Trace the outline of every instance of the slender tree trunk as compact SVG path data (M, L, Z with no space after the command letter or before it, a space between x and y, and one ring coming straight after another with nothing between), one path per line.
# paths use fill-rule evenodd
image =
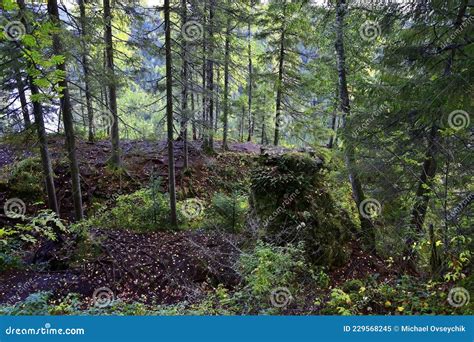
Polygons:
M422 234L424 221L429 201L431 191L432 181L436 173L437 167L436 159L437 147L439 143L438 129L437 125L433 125L428 136L428 145L424 160L421 174L419 178L420 181L417 189L416 196L417 199L414 205L411 217L411 224L415 229L417 234Z
M42 164L48 201L48 207L59 215L59 211L54 181L54 175L52 167L48 145L46 132L43 115L43 109L41 103L34 99L33 104L33 111L39 144ZM17 0L21 15L21 20L26 29L26 32L30 32L29 25L25 18L26 7L24 1L25 0ZM35 85L33 77L28 76L28 81L32 97L38 97L40 94L39 88ZM59 239L61 240L61 232L54 226L55 232ZM31 60L28 60L29 67L34 68Z
M327 146L328 148L332 149L334 145L335 141L336 134L337 130L336 128L337 120L337 112L338 111L334 110L331 120L331 129L332 133L329 139Z
M230 16L227 17L225 40L225 45L224 68L224 85L223 104L224 108L223 119L223 150L229 150L228 143L228 132L229 110L229 75L230 53L230 36L231 26ZM227 3L229 4L229 0Z
M184 169L188 169L188 136L187 132L188 112L188 73L187 50L187 45L184 39L181 44L182 44L181 52L182 60L181 80L182 84L181 95L181 129L180 133L183 143L184 165ZM183 28L187 20L187 4L186 0L181 0L181 7L182 15L181 19L182 23Z
M280 43L279 62L277 87L276 104L275 125L274 140L274 144L276 147L279 143L280 131L281 109L283 78L284 67L285 49L284 41L285 39L285 33L283 27L280 38Z
M203 141L203 146L208 145L208 127L207 121L208 97L206 84L207 80L207 40L206 29L203 29L202 50L202 117L201 130L200 134ZM204 8L203 9L203 18L204 26L206 25L207 7L207 0L204 0L203 3Z
M111 13L110 0L103 0L105 29L105 44L106 66L110 79L108 83L108 90L109 94L108 98L110 111L112 118L112 124L110 128L112 148L112 153L110 161L112 166L117 167L121 166L119 131L119 121L117 109L116 84L114 66L114 56L112 34L112 18Z
M207 68L206 72L207 78L207 114L208 118L207 131L207 140L205 143L204 148L208 154L214 152L213 136L214 134L213 130L214 110L214 64L212 54L213 35L214 15L214 4L213 0L210 0L209 9L208 36L207 41L209 45L208 51L211 56L207 58Z
M345 63L345 56L343 36L344 19L346 4L345 0L338 0L336 10L336 35L337 35L335 47L337 56L337 65L339 92L340 108L343 114L343 128L345 127L346 119L350 114L350 105L347 85ZM344 154L345 163L349 173L349 178L352 189L353 197L358 208L361 203L365 198L359 177L354 167L355 163L354 149L352 145L346 143ZM362 236L365 247L369 250L375 252L375 234L372 222L361 214L359 209L359 216L361 223Z
M165 33L166 64L166 101L167 105L166 109L167 121L168 165L169 188L170 202L170 222L173 227L177 227L176 196L175 169L173 134L173 96L172 92L173 88L172 75L172 65L171 42L170 2L170 0L164 0Z
M248 41L248 134L247 141L251 141L253 133L253 128L254 122L252 115L252 86L253 88L252 82L253 78L252 77L253 68L252 63L251 37L252 34L251 29L251 22L249 19L248 26L248 36L249 34ZM253 4L251 2L251 7Z
M215 85L216 90L216 94L215 99L216 97L215 113L214 124L215 122L214 129L217 135L218 127L218 123L220 115L220 67L217 63L216 68L216 74L217 72L216 79L216 87Z
M19 94L20 103L25 129L27 129L31 126L31 122L29 114L28 105L25 93L24 84L19 70L16 70L16 83Z
M88 123L88 141L93 143L94 139L94 127L93 123L94 117L90 81L89 60L87 55L88 47L86 41L86 35L87 31L86 22L86 17L85 0L78 0L80 12L81 37L83 46L82 47L82 64L84 76L86 102Z
M80 179L80 172L77 158L72 108L69 91L66 67L64 62L57 65L57 69L62 72L64 76L63 79L58 82L58 84L61 89L61 96L60 100L66 141L66 146L69 160L72 186L72 191L75 213L75 217L77 221L82 220L83 216L82 197ZM58 9L57 0L48 0L48 14L57 27L60 27L59 11ZM53 34L53 50L55 55L64 55L62 44L59 34Z
M240 123L239 134L239 141L242 142L243 142L244 132L244 123L245 119L246 111L245 105L242 105L242 111Z
M192 120L192 139L195 140L197 139L197 132L195 118L195 96L193 91L191 94L191 109L193 117Z

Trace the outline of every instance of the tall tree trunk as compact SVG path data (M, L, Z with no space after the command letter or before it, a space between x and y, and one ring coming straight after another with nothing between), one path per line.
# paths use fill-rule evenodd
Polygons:
M281 109L283 78L284 67L285 49L284 41L285 39L285 32L283 27L280 38L280 43L279 62L277 87L276 104L275 125L274 140L274 144L276 147L279 143L280 131Z
M215 99L216 97L215 111L214 126L214 130L217 134L218 128L218 123L220 115L220 93L221 95L220 88L220 66L218 63L216 66L216 87L215 85L216 90L216 94Z
M206 26L207 10L207 0L204 0L203 3L203 14L202 14L204 26L203 30L202 49L202 117L201 130L200 135L203 140L203 146L206 146L208 144L207 121L208 97L206 84L207 80L207 38L205 26Z
M438 128L435 124L431 128L428 138L428 145L424 160L421 174L419 178L420 181L417 189L416 196L417 200L414 205L411 217L411 224L416 230L417 235L423 233L423 226L431 191L432 181L436 173L437 165L436 161L437 147L439 143Z
M21 108L23 118L25 129L27 129L31 126L31 122L29 114L28 105L25 93L24 84L19 70L16 70L15 74L16 80L17 89L18 89Z
M188 113L188 73L187 50L187 44L185 40L183 40L181 50L182 63L181 78L182 85L181 94L181 129L180 133L183 144L184 165L184 169L188 169L188 135L187 131ZM182 26L183 28L186 23L187 19L187 4L186 0L181 0L181 8L182 14L181 18Z
M252 77L253 68L252 63L251 37L252 36L251 27L251 22L249 18L248 27L248 82L248 134L247 141L251 141L253 133L253 129L254 121L252 115L252 86L253 88L252 82L253 78ZM253 2L251 0L251 6L253 6Z
M242 105L242 111L240 123L239 132L239 141L242 142L243 142L244 130L244 125L246 110L245 105Z
M115 167L120 167L121 165L119 133L119 121L117 109L116 87L116 83L114 67L114 56L112 34L112 18L111 13L110 0L103 0L105 29L105 44L106 66L110 79L108 83L108 95L109 106L112 117L112 124L110 128L112 148L112 153L110 161L111 165Z
M223 150L229 150L228 143L228 132L229 110L229 75L230 53L230 37L231 25L230 16L227 17L225 40L224 66L224 83L223 106L224 106L223 111ZM229 1L226 3L229 4Z
M87 40L86 35L87 34L85 0L78 0L80 12L80 22L81 28L80 32L82 41L82 50L81 55L83 71L84 75L85 91L86 102L88 123L88 141L93 143L94 139L94 128L93 123L94 117L91 92L90 79L89 62L87 54L88 49L86 41Z
M213 44L214 7L215 5L213 0L210 0L209 7L208 37L207 41L210 46L208 48L208 52L211 56L207 57L207 68L206 72L207 76L207 113L208 117L207 132L207 140L205 143L204 148L208 154L214 152L213 136L214 134L213 130L214 108L214 63L212 54Z
M191 111L193 116L192 119L192 139L195 140L197 139L197 132L195 116L195 95L193 91L191 94Z
M167 127L168 161L169 192L170 200L170 222L173 227L177 227L176 196L175 169L173 133L173 96L172 92L173 88L172 75L172 65L171 42L170 2L170 0L164 0L165 35L166 65L166 103Z
M43 115L43 109L41 103L34 99L33 104L33 111L39 144L40 148L40 152L45 183L48 200L48 207L59 215L59 211L53 175L54 175L49 152L46 132ZM19 7L21 16L21 20L26 29L26 32L30 32L29 24L26 20L26 8L24 0L16 0ZM39 88L35 84L32 76L28 76L28 81L32 97L38 97L40 94ZM32 69L35 68L31 60L28 60L28 67ZM61 240L61 232L55 227L55 232Z
M83 213L82 198L80 178L80 172L76 154L76 148L74 128L72 107L71 103L67 77L66 64L63 62L57 65L57 69L63 73L64 77L58 83L58 85L61 89L60 96L61 112L62 112L68 156L71 176L73 200L76 220L78 221L83 219ZM48 0L48 13L53 23L59 28L60 24L59 14L57 0ZM53 51L55 55L64 55L62 44L60 37L56 32L53 36Z
M335 47L337 56L337 65L339 92L340 110L343 112L342 125L345 129L346 120L350 113L350 104L347 85L345 63L345 56L343 36L345 10L347 7L345 0L338 0L336 7L336 35L337 35ZM353 197L358 209L361 203L365 198L360 180L354 166L355 164L354 147L346 143L344 153L345 164L348 170L350 183L351 183ZM359 216L361 224L363 243L368 250L375 252L375 232L372 222L367 218L361 214L359 209Z

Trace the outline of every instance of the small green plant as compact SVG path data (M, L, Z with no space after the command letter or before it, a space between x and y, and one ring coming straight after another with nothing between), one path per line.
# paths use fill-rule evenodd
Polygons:
M296 296L297 290L303 282L302 281L310 268L306 263L304 257L304 253L301 246L288 245L287 247L279 247L268 244L262 242L258 242L255 248L251 253L243 254L240 260L241 273L245 282L243 289L234 295L235 299L246 305L244 311L248 310L249 313L260 312L267 310L274 311L280 309L274 306L270 299L272 292L278 289L284 289L286 292L288 303Z
M208 224L210 225L217 226L226 231L234 233L241 231L245 223L245 218L248 208L248 202L246 197L234 191L230 196L223 193L217 193L213 196L210 209L208 212Z
M13 228L6 227L0 228L0 270L5 269L18 267L21 259L28 247L35 244L41 240L57 241L55 229L65 233L67 232L67 228L62 220L58 218L57 214L49 210L41 210L36 216L32 217L22 216L24 223L17 223Z
M156 191L150 188L145 188L128 195L122 195L116 198L116 206L111 209L104 209L98 212L90 221L90 225L94 225L106 228L129 229L137 231L145 231L158 230L166 226L169 219L169 207L168 200L165 194Z
M32 199L40 199L43 193L43 177L41 161L40 157L31 157L22 160L12 166L10 175L8 178L8 186L12 192L23 196L27 196Z

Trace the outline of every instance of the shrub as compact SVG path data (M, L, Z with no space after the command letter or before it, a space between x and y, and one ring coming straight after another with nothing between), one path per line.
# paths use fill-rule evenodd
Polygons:
M24 159L13 165L11 172L8 178L8 186L13 193L34 199L41 199L43 192L43 175L41 161L40 157L29 157L31 158Z
M217 193L213 196L208 213L208 225L216 226L221 229L233 233L237 233L243 229L245 222L245 218L248 208L248 202L246 197L234 191L230 196L223 193Z
M57 214L49 210L41 210L35 217L22 217L24 223L19 223L11 228L6 227L0 228L0 270L5 270L11 268L15 268L20 266L22 258L28 250L28 247L35 244L41 240L55 241L57 238L53 228L54 226L63 232L67 232L67 228L64 224L62 220L57 217Z
M100 211L89 221L91 225L107 228L128 229L139 231L145 231L156 230L161 227L165 227L169 221L169 208L168 199L165 194L153 191L152 189L146 188L137 191L131 194L118 196L116 200L116 205L111 210L104 209Z
M245 284L241 290L234 294L231 303L240 303L241 309L244 313L249 313L266 312L271 313L279 310L279 308L274 306L271 300L271 296L275 294L273 292L284 288L286 299L289 306L296 297L297 289L307 280L313 280L311 269L305 262L302 247L290 245L283 247L273 246L263 242L258 242L255 248L251 253L243 254L240 260L239 265L243 279ZM287 305L283 305L281 309L285 309Z

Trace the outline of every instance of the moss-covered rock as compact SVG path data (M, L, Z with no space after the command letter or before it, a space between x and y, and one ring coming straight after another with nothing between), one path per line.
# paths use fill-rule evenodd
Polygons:
M303 153L292 152L279 155L262 155L258 167L254 169L251 176L252 182L252 194L251 203L262 223L261 232L265 239L280 245L297 242L303 242L309 259L313 264L328 265L339 265L345 262L348 251L345 246L350 237L350 231L353 226L348 214L343 208L339 207L329 191L329 184L324 174L322 161Z
M40 157L30 157L13 164L8 172L8 177L7 186L12 193L20 195L24 198L29 198L33 200L40 199L42 198L44 187L44 182L41 161Z

